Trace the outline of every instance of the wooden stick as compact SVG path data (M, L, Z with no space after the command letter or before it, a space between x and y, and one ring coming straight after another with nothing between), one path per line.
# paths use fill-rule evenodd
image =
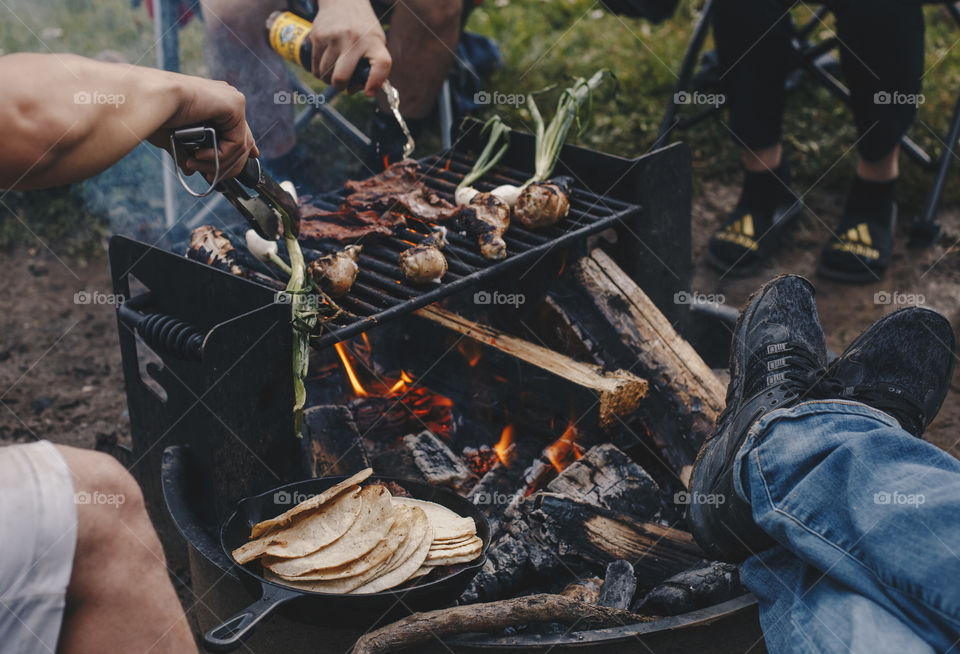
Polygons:
M576 624L578 628L591 629L651 621L655 618L633 614L629 611L583 603L560 595L548 594L537 594L487 603L467 605L414 614L362 636L354 646L353 654L379 654L429 642L435 638L473 632L498 632L507 627L539 622L558 622L564 624Z
M600 399L599 420L601 428L608 429L617 425L620 418L624 418L637 410L648 391L647 381L625 370L604 371L600 366L580 362L546 348L432 305L418 310L415 314L464 335L485 346L493 348L560 377L575 385L591 390Z

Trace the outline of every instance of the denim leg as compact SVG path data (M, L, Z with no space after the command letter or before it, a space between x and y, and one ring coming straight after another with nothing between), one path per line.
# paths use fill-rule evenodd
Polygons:
M768 414L754 426L736 461L737 491L751 504L755 522L802 562L883 608L939 651L957 649L960 624L960 462L938 448L905 433L891 416L861 404L843 401L816 401Z
M934 650L906 624L871 599L859 594L797 558L792 552L779 545L761 554L750 558L741 567L741 580L759 600L760 620L769 654L801 653L818 654L879 654L886 653L933 654Z

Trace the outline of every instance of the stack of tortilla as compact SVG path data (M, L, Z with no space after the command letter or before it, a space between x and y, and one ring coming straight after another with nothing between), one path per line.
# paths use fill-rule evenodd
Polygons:
M315 496L307 499L281 515L254 525L251 531L251 541L233 551L233 558L242 565L260 558L267 579L305 590L327 593L375 593L391 588L427 573L436 567L471 561L480 555L482 544L472 517L463 517L439 504L403 497L392 497L386 486L375 483L362 488L358 485L370 476L372 469L367 469Z

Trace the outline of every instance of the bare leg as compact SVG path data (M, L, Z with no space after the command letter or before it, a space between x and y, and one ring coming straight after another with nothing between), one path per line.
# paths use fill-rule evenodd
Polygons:
M388 33L387 46L393 60L393 66L390 76L391 83L397 88L401 99L401 108L405 117L413 119L426 117L431 111L454 58L460 35L463 2L459 0L399 0L394 6ZM388 109L382 94L380 94L381 109Z
M780 165L782 158L782 145L778 143L777 145L755 151L747 150L743 150L742 155L742 162L745 168L751 172L764 172L776 169Z
M871 162L864 160L861 155L858 159L856 173L858 177L867 181L876 182L887 182L898 178L899 174L899 155L900 147L898 144L888 155L876 161Z
M272 11L285 8L286 3L281 0L259 0L252 2L239 2L235 0L201 0L206 34L205 54L211 77L226 81L245 94L247 101L247 121L250 126L262 156L268 159L276 158L290 151L295 146L294 109L293 104L279 104L274 101L275 94L285 92L289 94L292 88L283 60L267 44L264 33L266 19Z
M71 654L114 652L147 652L179 654L197 651L190 628L168 575L162 547L146 512L139 486L122 465L107 454L57 445L71 472L76 493L86 493L92 502L77 505L78 523L76 552L66 600L67 606L57 651Z

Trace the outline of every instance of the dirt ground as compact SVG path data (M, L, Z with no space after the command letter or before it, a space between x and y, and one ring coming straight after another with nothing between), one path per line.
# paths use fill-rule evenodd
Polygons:
M40 438L83 447L93 447L98 436L115 437L121 442L129 442L129 429L106 253L83 263L62 257L38 243L36 247L0 254L3 282L0 288L0 445ZM896 247L888 275L879 283L863 286L847 286L812 277L818 288L818 304L831 349L839 353L862 329L897 305L875 303L876 293L886 293L896 301L908 294L947 315L956 325L960 323L960 210L940 212L947 233L938 246L927 250L909 252L900 241ZM811 193L806 202L817 216L805 216L795 233L795 247L776 258L766 270L748 279L723 278L702 264L697 265L692 291L723 294L727 304L738 308L761 282L782 270L812 276L818 252L839 209L841 197ZM694 202L694 258L700 261L717 214L734 203L736 190L728 185L708 182L700 187ZM943 408L928 432L929 440L954 453L960 452L960 388L955 380Z

